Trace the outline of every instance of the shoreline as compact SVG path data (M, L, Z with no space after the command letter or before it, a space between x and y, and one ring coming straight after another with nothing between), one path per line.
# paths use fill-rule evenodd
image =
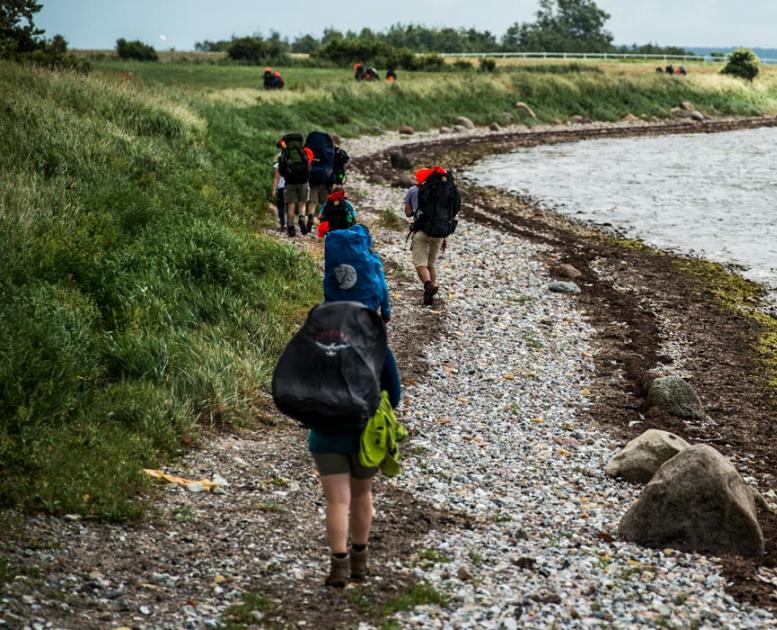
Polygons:
M488 150L489 154L523 146L584 140L601 137L634 137L681 133L712 133L777 125L777 116L687 124L611 125L594 129L579 125L572 128L491 132L401 144L404 153L416 164L441 163L465 175L460 178L464 218L554 248L547 261L548 268L566 262L581 270L579 307L595 330L596 393L585 416L615 438L625 442L650 428L669 430L692 442L710 443L730 459L745 478L763 493L777 489L777 455L773 446L777 432L777 393L756 350L766 327L749 313L759 312L776 323L763 301L764 289L721 265L648 247L591 224L580 222L539 206L532 199L503 190L485 189L466 179L466 168ZM758 578L759 566L777 567L777 514L761 509L758 516L767 542L767 554L761 564L732 557L722 559L730 593L740 600L777 610L771 586ZM689 379L703 400L710 421L694 424L661 413L646 415L645 402L648 380L656 369L660 375L674 373ZM357 165L367 177L377 173L389 181L400 173L386 162L385 151L357 158ZM732 301L741 296L745 305Z

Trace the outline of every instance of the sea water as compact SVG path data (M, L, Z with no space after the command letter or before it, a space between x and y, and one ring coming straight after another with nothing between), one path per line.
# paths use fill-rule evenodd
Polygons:
M595 140L525 148L478 162L467 175L482 185L496 186L529 195L542 205L561 213L598 224L607 224L657 247L697 255L710 260L740 266L744 276L767 285L773 302L777 296L777 128L758 129L714 134L694 134Z

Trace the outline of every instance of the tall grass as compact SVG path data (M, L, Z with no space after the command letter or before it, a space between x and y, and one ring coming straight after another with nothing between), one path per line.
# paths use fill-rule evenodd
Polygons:
M137 489L143 485L141 467L156 464L194 442L203 426L246 421L255 413L259 392L266 386L274 361L302 313L320 296L319 276L312 260L256 233L266 212L275 139L283 132L324 129L352 136L409 123L419 129L445 124L464 114L481 124L513 114L516 100L529 102L542 122L577 114L610 121L626 114L664 116L683 99L710 113L747 114L777 111L777 93L773 75L753 85L716 76L673 78L649 74L596 72L401 73L399 85L355 84L347 71L286 68L287 91L267 93L260 89L258 69L226 65L98 63L100 71L87 78L0 63L0 489L0 503L60 513L79 512L118 520L138 514Z

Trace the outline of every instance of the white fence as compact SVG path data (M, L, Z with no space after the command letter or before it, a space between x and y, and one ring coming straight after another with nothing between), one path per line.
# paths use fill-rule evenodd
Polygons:
M635 53L574 53L552 52L490 52L488 53L445 53L446 57L477 57L506 58L541 59L571 59L576 60L580 59L607 60L630 59L653 60L666 62L689 61L712 63L721 63L726 59L719 57L696 55L639 54ZM763 64L777 64L777 59L760 58Z

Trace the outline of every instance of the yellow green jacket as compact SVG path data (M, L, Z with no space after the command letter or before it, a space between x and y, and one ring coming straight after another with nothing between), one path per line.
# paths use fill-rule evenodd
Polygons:
M402 471L399 462L400 457L398 444L407 437L408 433L405 427L398 422L386 391L382 391L380 404L376 412L362 432L360 438L359 460L362 465L368 468L380 467L385 476L396 476Z

